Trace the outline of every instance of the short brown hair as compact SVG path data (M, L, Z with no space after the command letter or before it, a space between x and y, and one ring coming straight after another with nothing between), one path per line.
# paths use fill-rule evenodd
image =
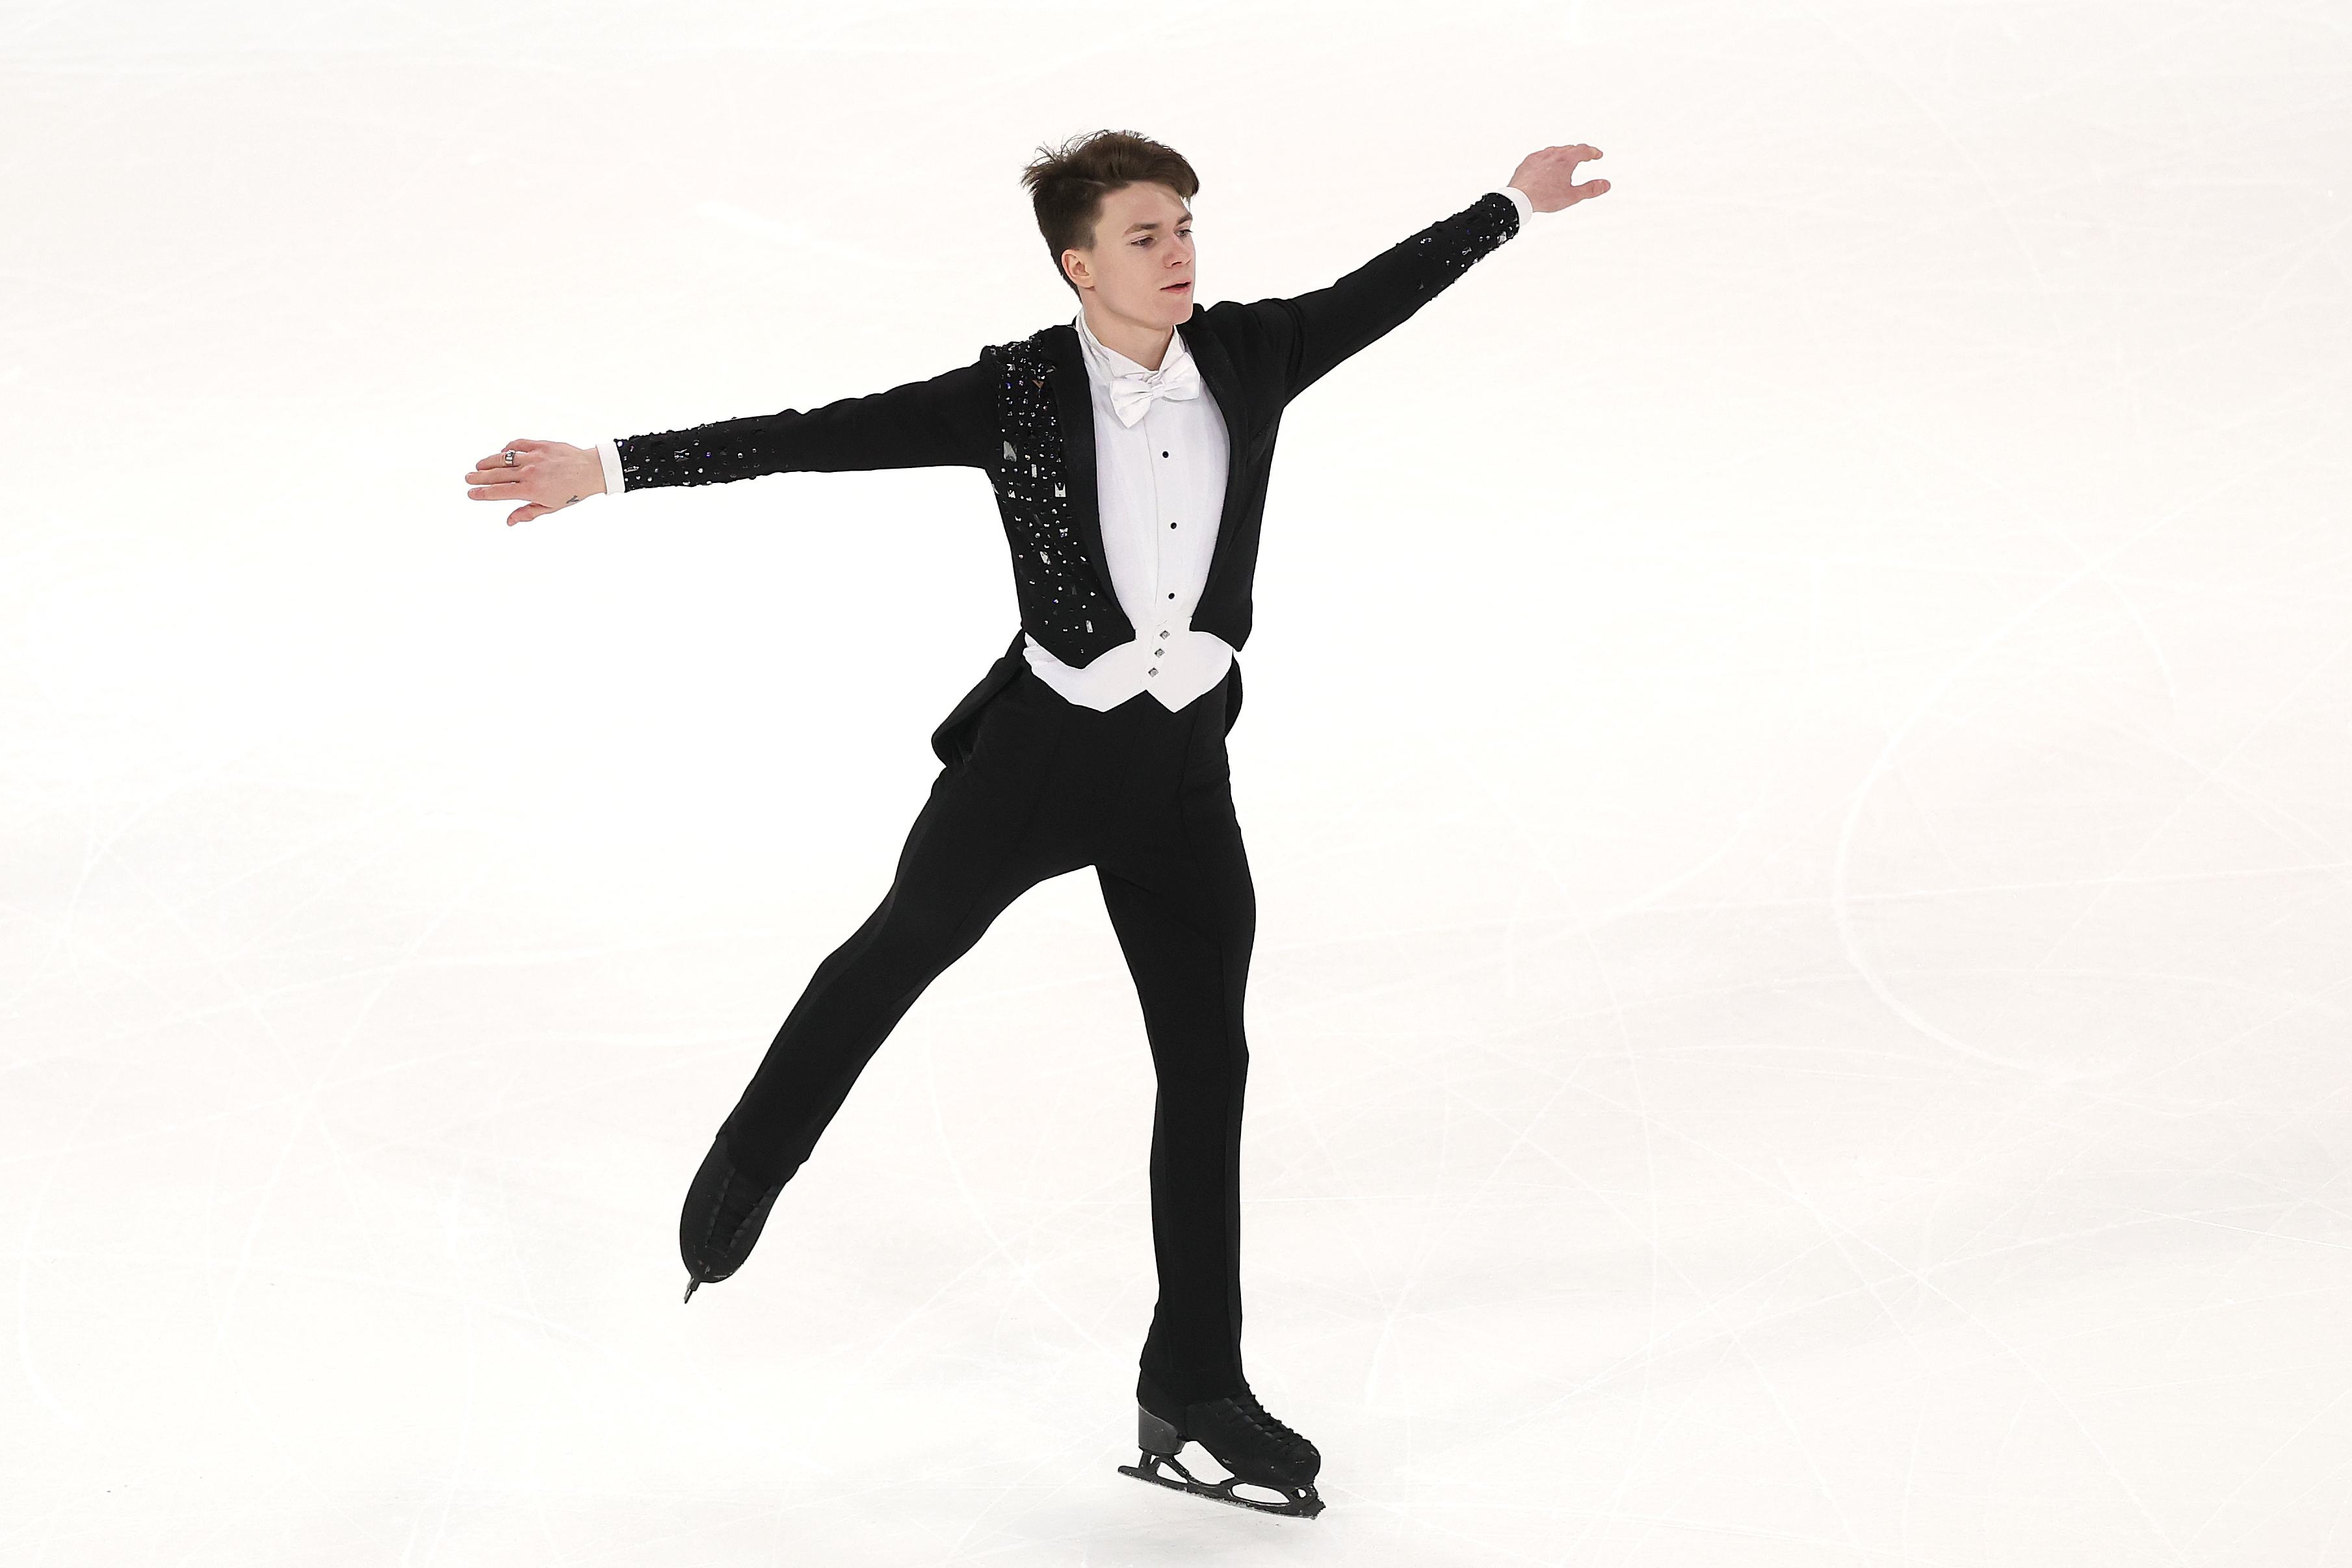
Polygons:
M1022 175L1057 275L1075 294L1079 291L1062 267L1061 256L1066 249L1091 249L1104 196L1113 191L1139 182L1166 185L1189 205L1200 184L1189 162L1169 146L1132 132L1104 130L1067 141L1058 149L1042 146Z

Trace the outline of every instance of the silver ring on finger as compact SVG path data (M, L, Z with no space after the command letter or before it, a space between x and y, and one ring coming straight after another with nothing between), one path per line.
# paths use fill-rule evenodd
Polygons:
M505 466L511 468L517 465L518 455L515 449L509 448L504 450Z

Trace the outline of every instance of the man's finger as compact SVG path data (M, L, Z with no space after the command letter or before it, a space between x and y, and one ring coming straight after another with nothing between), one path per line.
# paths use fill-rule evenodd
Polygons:
M520 483L488 483L470 489L467 492L469 499L507 501L529 500L528 493Z
M502 452L490 454L478 460L475 466L477 469L505 468L510 468ZM514 448L518 454L516 461L511 467L520 467L530 460L530 457L520 448Z

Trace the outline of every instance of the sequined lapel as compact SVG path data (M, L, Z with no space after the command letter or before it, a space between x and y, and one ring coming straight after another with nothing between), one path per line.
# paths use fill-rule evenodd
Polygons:
M1051 374L1062 436L1073 522L1104 594L1116 601L1101 531L1091 388L1083 351L1075 327L1061 323L1038 334L1052 366Z
M1013 559L1024 629L1062 660L1080 668L1103 651L1134 636L1101 562L1101 543L1092 481L1074 479L1070 459L1074 453L1085 456L1092 472L1092 441L1072 442L1066 434L1073 426L1091 437L1090 410L1074 421L1066 416L1063 393L1071 378L1046 342L1051 330L992 349L997 363L996 405L1001 458L992 459L991 475Z

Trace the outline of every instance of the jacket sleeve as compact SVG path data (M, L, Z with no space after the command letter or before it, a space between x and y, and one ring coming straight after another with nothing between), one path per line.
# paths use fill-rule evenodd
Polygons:
M626 489L720 483L787 471L841 471L940 466L986 467L992 454L994 349L989 348L972 364L876 394L840 400L805 412L793 409L623 438L616 443Z
M1248 306L1284 367L1284 402L1293 398L1336 366L1403 322L1475 263L1519 231L1518 206L1503 191L1489 192L1466 208L1412 235L1328 287L1293 298L1262 300Z

